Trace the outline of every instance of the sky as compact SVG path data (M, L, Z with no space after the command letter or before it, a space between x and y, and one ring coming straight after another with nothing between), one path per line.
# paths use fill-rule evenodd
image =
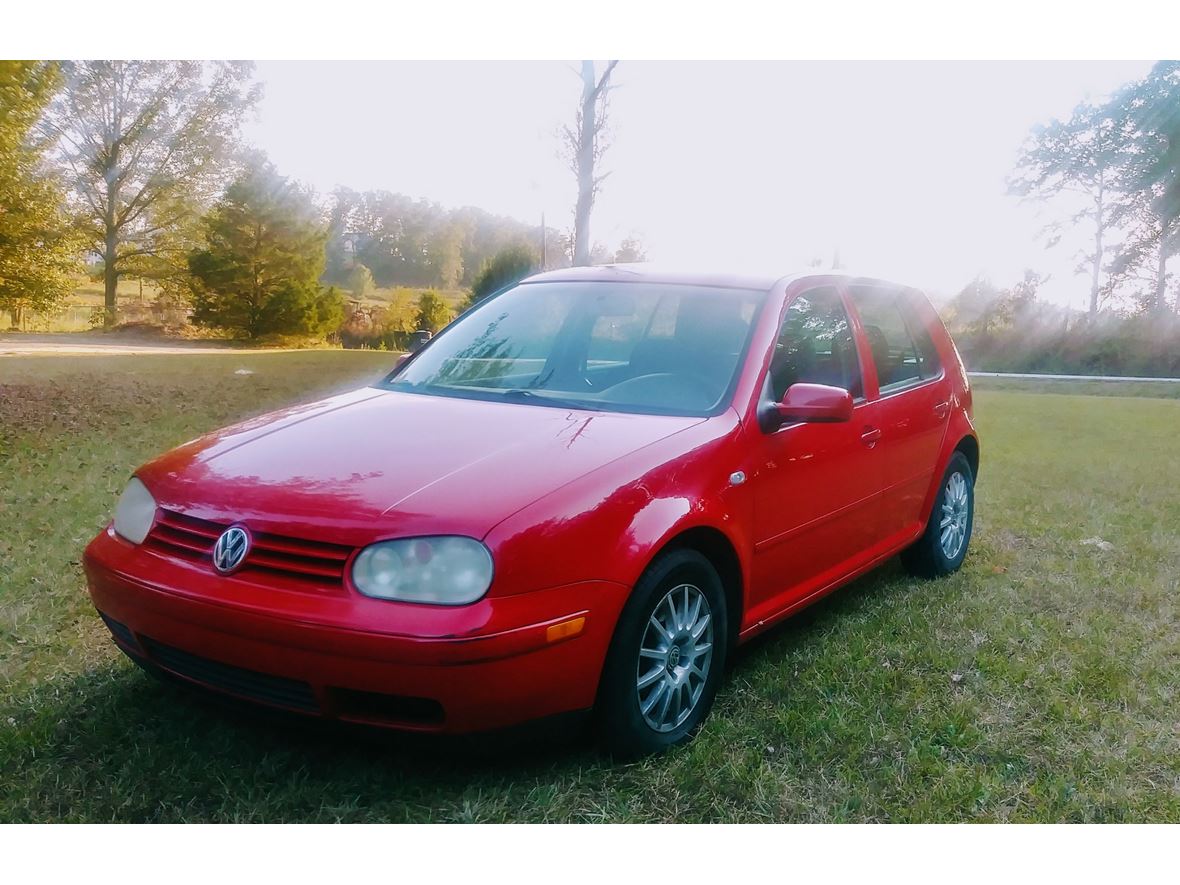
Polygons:
M829 266L835 251L846 267L925 288L937 297L950 297L980 272L1002 286L1017 281L1028 267L1048 277L1039 297L1083 309L1088 300L1088 279L1075 275L1076 253L1091 235L1082 228L1050 250L1037 233L1054 215L1006 194L1005 179L1031 126L1067 115L1081 99L1098 100L1149 70L1146 62L623 62L616 69L610 101L611 144L601 167L609 173L593 210L592 238L614 248L628 235L641 238L652 261L731 270L796 269L819 257ZM469 205L537 224L543 214L552 228L571 228L576 183L560 153L559 128L573 119L581 89L577 62L259 62L256 77L265 84L264 98L246 134L285 173L328 195L336 186L394 191L453 207Z

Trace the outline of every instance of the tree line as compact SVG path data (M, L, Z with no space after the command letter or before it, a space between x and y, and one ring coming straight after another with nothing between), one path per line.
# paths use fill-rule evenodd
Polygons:
M470 207L451 209L396 193L338 189L323 208L310 190L280 174L265 156L242 144L241 123L261 99L261 86L252 82L252 64L240 62L92 61L1 61L0 66L0 306L18 326L27 313L51 313L69 295L86 254L103 283L103 325L118 322L118 285L125 278L150 281L162 302L190 307L193 323L252 338L267 334L324 335L341 327L348 292L357 303L375 287L425 287L409 320L433 329L450 320L450 309L434 289L483 291L478 282L539 268L569 266L585 249L588 260L640 260L643 249L632 239L614 253L588 239L588 207L579 196L578 224L571 231L544 229ZM587 131L596 138L605 124L605 95L609 70L597 83ZM604 144L581 169L593 177Z
M1031 130L1009 179L1009 190L1018 198L1039 203L1050 219L1041 232L1049 249L1079 238L1089 244L1076 254L1075 273L1088 282L1088 309L1083 313L1038 301L1037 294L1045 279L1032 269L1011 285L998 285L983 275L969 282L942 310L969 367L978 370L1130 375L1180 376L1180 287L1171 264L1180 249L1180 62L1166 61L1155 64L1145 77L1120 89L1106 103L1081 102L1067 119L1050 121Z

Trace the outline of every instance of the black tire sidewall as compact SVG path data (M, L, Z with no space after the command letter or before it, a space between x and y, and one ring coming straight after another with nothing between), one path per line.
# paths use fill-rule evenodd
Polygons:
M695 550L681 549L661 554L638 581L619 618L604 667L596 708L596 718L600 736L607 748L616 755L632 757L658 752L689 740L710 712L723 674L729 642L726 598L719 575L708 559ZM656 606L673 587L687 582L699 588L709 604L713 619L713 655L710 670L698 704L686 721L675 730L665 733L655 731L644 720L634 688L639 649L648 621Z
M948 574L957 570L966 558L973 532L974 508L975 499L974 490L974 478L969 462L961 452L954 452L941 479L938 493L931 516L926 539L930 549L930 554L938 566L938 570L944 574ZM940 518L947 491L947 483L955 472L962 473L967 483L968 505L968 515L966 529L966 537L960 550L954 558L947 557L942 548L939 526Z

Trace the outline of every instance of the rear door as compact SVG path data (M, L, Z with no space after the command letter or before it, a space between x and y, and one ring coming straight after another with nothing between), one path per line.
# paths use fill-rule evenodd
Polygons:
M848 290L871 354L872 371L868 372L869 396L877 401L884 475L881 516L885 538L913 534L920 530L922 506L931 483L948 423L950 407L950 384L916 300L922 295L902 288L879 285L851 285Z

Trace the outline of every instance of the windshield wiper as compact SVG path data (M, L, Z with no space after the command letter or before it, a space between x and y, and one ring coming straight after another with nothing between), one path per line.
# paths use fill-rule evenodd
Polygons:
M555 406L596 411L602 411L591 403L576 400L550 396L532 389L516 388L504 390L502 395L505 400L533 402Z

